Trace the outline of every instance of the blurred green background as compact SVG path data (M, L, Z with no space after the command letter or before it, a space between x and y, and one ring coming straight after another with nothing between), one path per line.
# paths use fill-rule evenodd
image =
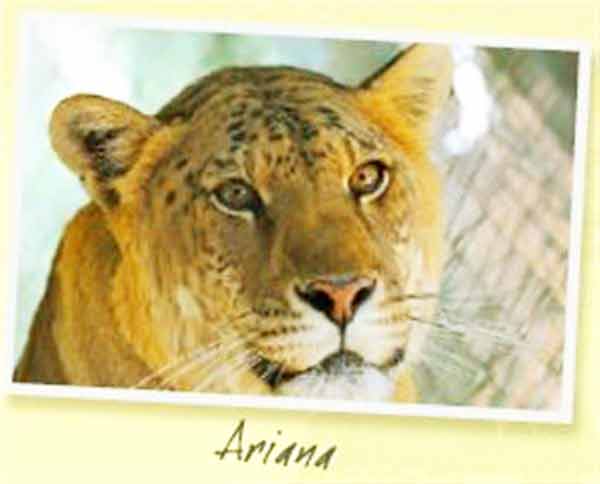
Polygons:
M440 310L422 362L415 369L420 392L426 402L524 408L556 408L560 405L565 322L565 300L577 69L577 53L515 49L485 49L467 45L453 45L456 68L452 98L438 126L432 155L444 177L448 251ZM50 148L47 132L48 115L59 100L74 93L93 93L122 100L149 114L156 111L182 88L195 79L218 68L233 65L286 64L320 71L343 83L356 84L407 45L383 42L217 34L113 28L85 21L54 17L53 22L32 18L26 37L23 91L21 164L22 180L16 339L18 356L24 344L32 315L43 293L50 263L65 224L87 198L76 178L65 169Z

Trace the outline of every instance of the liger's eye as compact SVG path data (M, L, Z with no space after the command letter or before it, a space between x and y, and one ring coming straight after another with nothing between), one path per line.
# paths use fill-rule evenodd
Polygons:
M262 202L259 196L255 190L243 180L234 179L227 181L222 184L215 190L214 194L217 204L228 211L235 212L249 212L258 213L262 208Z
M380 160L374 160L366 163L358 167L349 180L349 188L356 197L364 201L371 200L381 195L385 190L389 182L389 174L388 169Z

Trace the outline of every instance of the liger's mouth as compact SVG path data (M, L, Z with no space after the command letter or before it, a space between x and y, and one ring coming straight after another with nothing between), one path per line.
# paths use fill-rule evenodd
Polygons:
M286 368L283 364L271 360L261 355L257 355L257 362L251 367L256 375L273 389L303 374L311 373L333 375L344 371L355 370L358 372L366 368L373 368L378 370L384 372L392 368L404 360L404 349L398 349L393 354L384 364L378 365L368 362L361 356L353 351L341 350L331 354L326 357L318 363L301 371L294 371Z

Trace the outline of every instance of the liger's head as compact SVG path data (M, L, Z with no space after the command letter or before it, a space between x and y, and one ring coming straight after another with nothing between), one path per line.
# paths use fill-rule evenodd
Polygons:
M231 68L216 72L188 87L154 116L145 115L119 102L84 94L64 100L55 110L51 124L52 144L66 164L79 175L95 203L101 206L122 256L119 283L116 298L134 298L136 302L118 315L132 344L156 370L189 354L193 369L178 376L190 387L296 395L364 399L394 399L396 382L419 337L414 323L432 311L432 303L425 295L437 292L440 278L442 224L439 179L427 156L433 117L448 95L452 71L449 50L437 45L414 45L357 87L343 86L320 74L286 67Z

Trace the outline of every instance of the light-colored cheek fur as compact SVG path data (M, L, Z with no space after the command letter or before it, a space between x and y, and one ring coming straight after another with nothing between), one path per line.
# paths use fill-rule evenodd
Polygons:
M174 298L176 302L182 318L187 319L191 319L202 320L204 315L195 296L193 294L188 287L180 285L176 289Z
M401 320L394 320L391 315L381 309L381 303L384 297L384 291L380 284L370 299L366 301L356 314L354 320L347 326L345 342L346 349L361 355L366 361L378 365L384 365L388 359L392 357L395 351L405 347L409 326Z
M268 342L275 347L279 347L281 352L276 354L270 353L276 361L285 361L290 368L301 371L317 364L330 354L338 350L341 338L338 328L321 313L309 306L299 301L291 287L286 294L292 312L303 315L300 319L291 321L291 325L304 328L302 332L294 332L290 334L284 334ZM287 325L277 322L278 327L284 327Z
M426 262L426 258L423 253L423 249L413 240L403 250L396 254L396 264L400 267L410 267L403 290L404 294L421 296L408 300L400 312L404 312L407 320L405 327L407 336L404 361L410 365L417 365L422 359L424 346L432 327L426 323L433 319L438 298L439 288L439 275L436 267L430 267Z
M377 369L367 367L365 368L347 368L341 371L333 373L324 373L316 370L299 376L279 387L277 393L281 395L327 399L336 399L370 401L389 401L393 399L395 391L394 381Z

